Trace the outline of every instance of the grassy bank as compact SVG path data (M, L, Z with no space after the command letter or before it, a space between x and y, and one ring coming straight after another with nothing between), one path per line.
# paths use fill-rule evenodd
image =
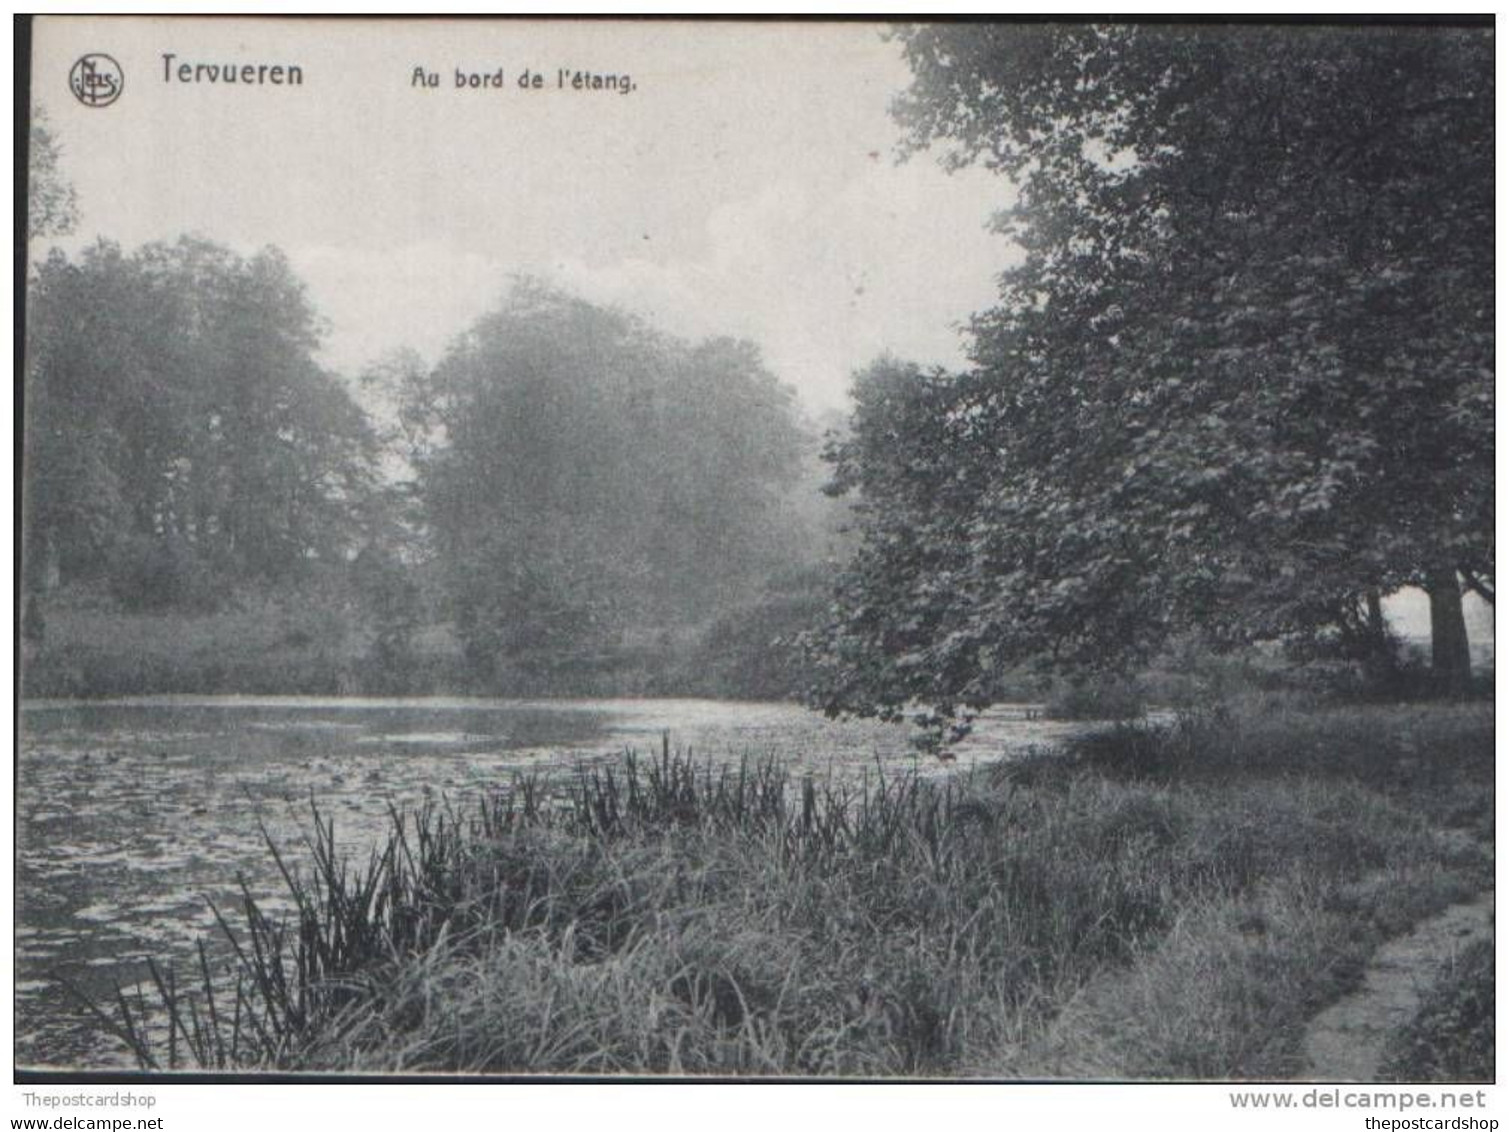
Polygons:
M100 697L181 694L422 696L426 695L601 696L689 695L740 698L784 698L799 686L787 649L770 644L779 627L734 619L629 635L588 662L535 669L499 664L484 671L470 665L452 624L435 619L417 626L402 656L384 656L373 624L338 593L295 591L279 594L247 592L235 595L216 610L129 612L98 592L71 592L48 603L41 632L24 642L21 689L26 697Z
M27 697L100 696L163 694L333 694L354 690L371 647L370 634L334 600L279 601L264 597L247 598L232 607L212 612L127 612L99 594L77 593L49 604L42 639L27 642L22 665L22 691ZM412 679L418 684L442 658L428 655Z
M342 587L326 577L279 589L245 588L224 594L214 608L131 611L99 586L75 586L30 605L23 637L22 694L28 698L67 697L88 698L174 694L579 697L664 696L800 701L812 678L793 639L826 607L826 594L799 577L793 597L768 597L703 622L624 630L588 654L531 664L499 658L487 665L469 660L461 638L436 601L428 604L399 649L385 648L376 622ZM1258 693L1368 700L1424 699L1432 693L1428 669L1411 659L1388 688L1368 686L1353 665L1317 663L1300 668L1267 647L1218 656L1192 646L1173 650L1131 677L1073 680L1023 668L997 673L990 694L996 702L1041 704L1045 717L1063 720L1127 720L1141 717L1149 707L1181 707ZM1478 671L1478 698L1492 698L1491 658Z
M396 816L393 842L360 872L343 868L327 831L316 837L313 860L286 874L301 912L281 925L248 906L225 933L235 942L226 979L208 950L196 974L160 972L154 990L97 1009L146 1064L293 1070L1270 1078L1299 1072L1302 1026L1319 1007L1352 988L1376 943L1491 881L1493 716L1489 708L1294 710L1269 702L1159 726L1122 727L1085 741L1067 755L1047 755L937 785L907 777L851 788L794 779L773 765L714 771L669 753L582 775L555 788L519 781L473 813Z

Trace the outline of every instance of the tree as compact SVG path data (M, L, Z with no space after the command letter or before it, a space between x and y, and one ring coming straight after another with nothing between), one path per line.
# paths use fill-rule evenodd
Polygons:
M495 682L514 670L558 686L611 663L628 636L696 622L751 591L783 558L781 501L796 476L806 440L796 420L791 392L768 371L752 345L723 338L691 344L657 332L632 315L587 302L525 279L457 341L424 382L399 360L375 377L404 392L397 418L415 442L410 453L455 618L475 672Z
M33 239L66 235L72 232L77 222L77 199L75 189L63 176L59 167L60 150L47 125L47 113L39 107L33 111L29 132L27 198L28 235Z
M992 670L1033 657L1076 669L1124 665L1148 654L1174 633L1199 629L1224 642L1308 634L1352 619L1370 595L1413 582L1429 589L1441 626L1436 665L1445 686L1460 690L1467 673L1458 576L1492 577L1492 250L1492 38L1472 31L968 25L906 28L899 36L916 78L896 107L913 150L946 142L953 165L980 161L1014 180L1017 200L996 222L1026 253L1001 279L1002 305L973 320L973 371L933 384L926 427L945 466L964 451L947 504L903 540L886 510L897 491L853 450L838 453L839 481L872 496L865 554L840 588L840 612L826 639L855 657L818 693L831 708L869 710L916 696L944 705L985 695ZM908 549L953 538L964 540L941 583ZM877 577L903 590L876 604ZM886 634L918 620L916 640Z
M135 605L214 601L237 581L284 579L313 561L340 561L360 537L360 504L371 487L374 446L365 418L335 377L317 365L318 321L302 286L275 248L244 259L217 245L188 238L127 253L102 240L74 260L57 251L38 267L31 289L28 334L25 524L29 570L55 555L62 580L103 578Z

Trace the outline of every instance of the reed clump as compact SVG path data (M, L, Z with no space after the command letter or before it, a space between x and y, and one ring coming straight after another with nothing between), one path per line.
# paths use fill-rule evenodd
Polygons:
M1447 845L1423 814L1359 778L1295 774L1290 764L1215 775L1189 769L1189 731L1145 727L1122 732L1123 766L1101 745L941 781L877 772L854 784L800 774L771 760L719 766L670 749L579 769L561 780L521 777L465 812L442 805L392 814L392 835L359 868L342 859L332 823L315 811L305 862L275 853L295 911L273 918L246 892L235 917L217 910L220 942L199 948L192 980L154 963L145 986L88 1007L150 1069L396 1072L914 1076L964 1074L1042 1076L1074 1071L1072 1019L1118 1013L1117 973L1165 970L1170 986L1142 999L1174 1018L1188 1009L1184 953L1239 955L1287 878L1305 877L1304 924L1292 954L1264 950L1248 981L1288 997L1278 1007L1263 997L1265 1018L1290 1029L1319 1001L1338 992L1390 918L1428 914L1489 874L1486 862ZM1197 1063L1209 1075L1243 1075L1244 1046L1233 1042L1230 1057ZM1381 871L1400 880L1366 908L1358 887ZM1265 1067L1283 1059L1283 1032L1260 1053ZM1134 1063L1139 1076L1160 1073L1156 1049ZM1071 1008L1089 991L1098 996L1096 1013ZM1237 1008L1226 1013L1233 1031L1254 1021ZM1229 937L1217 948L1194 929ZM1225 719L1205 737L1230 734Z

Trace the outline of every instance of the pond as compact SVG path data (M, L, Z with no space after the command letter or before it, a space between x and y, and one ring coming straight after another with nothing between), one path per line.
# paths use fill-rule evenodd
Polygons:
M312 800L334 824L338 843L358 860L389 831L389 805L402 809L440 798L460 806L510 782L517 772L569 770L583 762L619 758L626 747L652 752L667 732L674 746L717 761L774 757L793 768L846 779L877 771L940 774L1055 741L1074 726L1037 720L1023 707L1003 707L988 713L949 766L915 756L905 728L866 722L834 722L792 704L669 700L326 699L307 697L155 697L106 701L31 701L22 705L18 776L15 938L16 1065L39 1067L123 1067L132 1064L114 1040L89 1024L55 978L65 977L98 998L144 977L144 956L187 958L215 924L206 898L229 910L238 907L240 876L267 909L280 908L281 883L264 841L264 827L293 860L303 860Z

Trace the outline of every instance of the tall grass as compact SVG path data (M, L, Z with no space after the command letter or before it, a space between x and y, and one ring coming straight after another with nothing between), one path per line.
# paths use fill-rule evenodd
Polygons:
M1340 992L1380 933L1449 902L1490 874L1485 859L1438 835L1436 815L1358 774L1330 773L1323 751L1307 773L1287 759L1256 757L1270 740L1255 722L1251 767L1232 756L1216 772L1198 756L1242 729L1206 721L1170 729L1122 728L1066 757L1041 758L939 783L880 771L853 785L796 774L772 761L720 767L671 750L581 769L560 783L522 777L466 813L439 806L392 815L392 835L359 869L341 861L332 824L316 813L303 867L275 848L295 912L274 920L246 893L236 924L218 912L222 944L200 952L192 980L156 965L147 988L89 1008L149 1067L379 1071L1051 1076L1084 1074L1243 1076L1286 1064L1306 1012ZM1188 1030L1193 980L1220 969L1220 1029L1229 1037L1257 1021L1277 1026L1263 1048ZM1142 1009L1136 1057L1089 1056ZM1328 722L1290 719L1291 745L1325 734ZM1455 737L1481 748L1482 725ZM1392 766L1397 750L1385 743L1375 754Z

